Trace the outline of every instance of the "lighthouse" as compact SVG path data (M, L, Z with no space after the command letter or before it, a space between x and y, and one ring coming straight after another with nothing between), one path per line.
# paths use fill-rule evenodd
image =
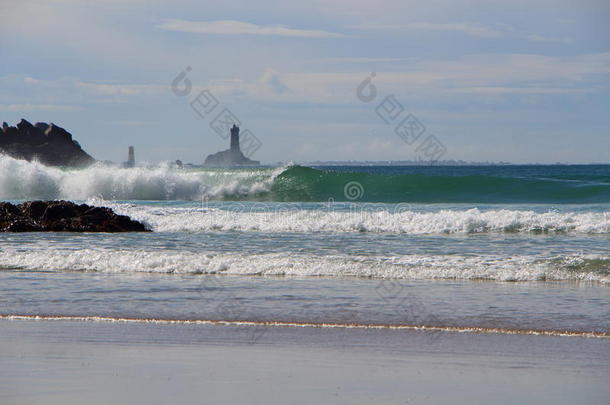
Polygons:
M240 151L239 132L239 127L238 127L234 124L230 131L231 133L230 146L230 150L233 152L238 152Z
M261 162L248 159L242 152L240 146L240 129L234 124L230 129L230 148L207 156L203 165L210 166L222 167L233 166L259 166ZM252 138L248 136L249 132L245 130L243 134L245 137L245 143L248 144L248 140ZM255 140L259 142L258 139Z
M128 168L133 168L135 165L135 153L134 148L133 146L129 146L128 151L128 158L127 162L125 162L124 166Z

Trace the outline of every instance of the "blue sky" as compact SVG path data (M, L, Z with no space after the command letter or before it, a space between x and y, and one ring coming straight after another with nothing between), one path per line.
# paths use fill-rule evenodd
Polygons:
M417 143L407 144L375 112L380 103L391 95L426 128L423 137L434 135L447 149L443 159L525 162L610 162L610 2L606 1L358 1L209 1L103 0L4 0L0 5L0 120L13 124L20 120L55 122L69 130L96 159L125 161L127 145L135 145L138 160L155 161L181 159L186 162L201 163L206 155L228 147L228 142L213 131L209 124L222 107L230 110L263 144L251 157L266 162L328 160L407 160L417 158ZM218 100L218 108L202 119L189 103L206 89ZM373 72L377 98L366 103L357 98L356 87ZM172 91L171 82L188 66L192 92L180 97Z

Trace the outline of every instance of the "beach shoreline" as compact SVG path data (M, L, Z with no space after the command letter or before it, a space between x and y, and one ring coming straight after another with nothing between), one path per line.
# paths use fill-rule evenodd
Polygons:
M424 331L332 328L306 328L268 327L258 339L252 340L252 327L191 324L130 323L55 320L4 320L0 321L0 352L4 365L0 370L0 402L7 404L127 403L135 401L153 403L286 403L416 403L532 403L606 403L610 397L610 390L605 382L610 368L610 340L570 337L439 332L434 338Z

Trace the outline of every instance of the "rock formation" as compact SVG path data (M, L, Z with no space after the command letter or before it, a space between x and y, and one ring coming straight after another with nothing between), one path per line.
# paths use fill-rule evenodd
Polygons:
M36 160L43 164L51 166L78 167L88 166L96 161L81 148L77 141L73 140L71 134L64 129L54 124L40 123L33 124L23 119L14 127L4 122L0 131L0 152L8 155L17 159L24 159L29 161Z
M239 134L239 128L235 124L231 129L231 134L230 149L218 152L207 156L203 165L210 166L255 166L260 165L260 162L252 160L244 156L240 149Z
M83 204L79 205L66 201L31 201L16 205L5 202L0 202L0 232L138 232L144 232L149 230L141 223L133 220L126 216L115 214L111 209L103 207L94 207Z

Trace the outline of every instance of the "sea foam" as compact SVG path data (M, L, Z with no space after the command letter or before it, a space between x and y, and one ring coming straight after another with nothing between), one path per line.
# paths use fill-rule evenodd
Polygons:
M91 249L71 250L44 249L26 252L15 250L0 251L0 268L39 271L85 271L111 273L215 274L262 276L337 277L359 277L389 279L452 279L514 281L565 280L610 283L610 278L606 270L591 269L591 263L605 263L602 267L607 269L610 264L610 258L597 255L577 256L563 256L547 259L542 259L529 256L506 256L414 255L406 255L387 258L374 256L358 257L339 255L320 256L277 253L263 254L210 253Z
M280 173L283 169L200 170L184 170L165 164L149 167L126 168L97 164L85 169L69 170L45 166L39 163L14 159L0 154L0 199L58 199L83 200L91 198L100 198L112 200L199 200L206 198L245 197L269 191L275 176Z
M217 209L202 207L196 208L156 207L91 200L91 204L106 205L118 212L149 224L157 232L199 232L222 231L271 232L357 232L415 234L464 234L487 233L561 233L610 234L610 212L537 212L530 210L504 209L443 209L431 212L425 212L407 208L403 205L384 205L376 207L370 205L356 206L348 211L335 211L331 209L303 209L293 204L281 204L263 203L251 204L243 203L237 204L230 210Z

